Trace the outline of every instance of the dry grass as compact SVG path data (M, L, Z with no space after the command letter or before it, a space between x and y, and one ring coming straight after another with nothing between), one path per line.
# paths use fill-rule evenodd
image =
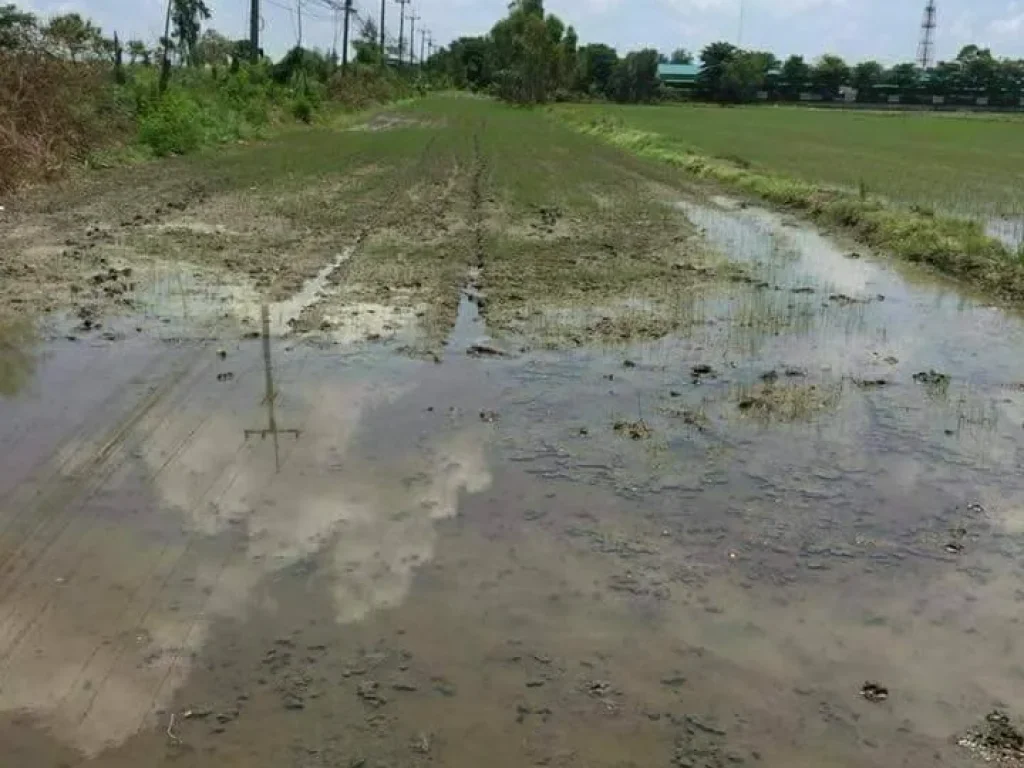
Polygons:
M8 193L23 183L54 178L60 175L69 163L84 156L87 150L123 134L131 124L113 108L105 66L76 63L33 55L0 55L0 193Z

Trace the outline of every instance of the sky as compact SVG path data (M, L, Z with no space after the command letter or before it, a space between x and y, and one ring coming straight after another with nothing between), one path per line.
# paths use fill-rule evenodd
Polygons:
M925 0L546 0L545 8L576 27L581 42L605 42L623 51L651 46L667 53L680 47L697 52L709 42L724 40L784 57L795 53L811 58L830 52L850 60L877 59L888 64L915 59ZM992 49L995 55L1024 59L1024 0L938 0L937 58L952 58L964 44L975 43ZM153 40L161 34L166 0L11 0L43 16L74 10L93 19L109 34L117 30L123 39L134 37ZM263 0L264 50L277 57L297 42L296 2L303 3L303 44L330 49L334 39L334 22L321 0ZM429 29L438 45L460 36L485 33L506 11L507 0L414 0L406 8L421 17L416 29ZM214 14L209 24L230 37L247 37L249 0L206 0ZM394 0L386 0L387 29L397 40L400 5ZM380 16L380 0L353 0L362 14ZM416 51L418 56L421 38L417 30Z

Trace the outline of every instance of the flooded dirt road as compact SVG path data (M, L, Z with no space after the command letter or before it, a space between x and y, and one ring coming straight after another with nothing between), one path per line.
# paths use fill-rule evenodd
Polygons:
M153 258L133 233L99 248L111 269L132 268L131 305L96 302L91 329L73 303L5 324L0 357L0 766L482 766L969 766L1021 758L1012 736L1024 709L1024 655L1017 611L1024 599L1024 500L1020 448L1024 425L1024 319L771 212L718 196L569 134L556 133L530 171L509 152L502 133L557 131L541 118L469 101L421 105L383 135L361 131L359 165L374 182L312 235L318 244L274 275L302 267L279 285L211 263L208 252L245 261L248 246L209 247L222 198L213 193L190 225L195 244L187 270L175 254ZM970 735L993 709L1009 714L1003 746ZM399 181L416 172L433 180L414 216ZM584 150L589 164L582 180L563 169ZM281 214L280 231L297 232L308 220ZM465 123L475 141L444 142ZM319 185L349 183L326 172Z

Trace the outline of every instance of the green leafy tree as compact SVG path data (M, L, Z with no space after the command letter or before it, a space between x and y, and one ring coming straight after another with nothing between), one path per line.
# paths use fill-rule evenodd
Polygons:
M76 12L52 17L43 32L48 46L54 54L77 61L96 53L102 39L99 29Z
M211 18L211 13L204 0L172 0L171 14L172 36L175 42L181 63L195 64L194 55L198 42L202 22Z
M790 93L797 94L806 88L812 80L812 69L806 62L802 56L792 55L783 64L781 70L781 77Z
M766 77L771 61L762 53L741 51L725 64L723 75L720 84L719 99L735 102L749 102L755 99L758 91L764 87Z
M8 52L24 50L35 47L39 39L39 29L36 17L33 14L21 11L18 7L12 4L0 6L0 52Z
M603 44L590 44L580 48L577 58L577 77L575 89L584 92L597 96L608 95L612 76L618 64L619 57L615 49Z
M904 63L896 65L886 73L886 81L890 84L897 86L901 91L908 92L913 90L918 86L920 77L920 72L917 66L912 63Z
M195 64L202 66L225 66L230 64L235 51L235 43L215 30L206 29L196 44L192 57Z
M149 66L151 62L151 54L146 44L142 40L134 39L128 42L126 50L129 58L129 64L134 65L141 62L144 66Z
M829 54L825 54L816 63L813 70L812 77L815 87L821 91L836 95L841 87L850 83L851 74L849 66L842 58Z
M883 66L876 61L864 61L855 65L851 73L850 80L852 87L858 91L858 100L865 100L870 97L875 86L881 84L885 75Z
M692 64L694 59L691 52L684 48L679 48L672 52L672 53L668 63L685 65Z
M653 101L657 96L660 86L658 75L658 52L653 49L646 49L629 54L617 64L611 78L610 89L612 98L620 102L645 103Z
M698 79L698 85L700 92L708 98L719 99L723 97L723 82L728 64L739 56L741 50L728 42L716 42L706 47L701 53L701 69Z
M362 24L357 38L353 43L355 54L355 61L359 64L370 66L377 66L381 65L380 41L379 28L372 18L367 17Z

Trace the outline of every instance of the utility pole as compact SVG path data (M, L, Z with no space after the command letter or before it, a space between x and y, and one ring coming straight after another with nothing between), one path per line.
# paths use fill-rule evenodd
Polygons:
M421 69L426 62L425 52L426 50L426 41L428 36L429 30L421 30L421 52L420 63Z
M386 0L381 0L380 25L380 48L381 62L382 66L386 64L385 31L385 22Z
M352 4L354 0L345 0L344 17L343 37L342 70L343 74L347 71L348 65L349 43L350 19L351 15L355 10Z
M297 22L297 47L302 48L303 36L302 4L303 0L296 0Z
M400 32L398 48L398 62L400 68L403 62L404 40L405 6L409 4L412 0L395 0L400 6Z
M169 82L170 74L170 62L169 55L172 0L167 0L166 14L161 65L161 72L159 82L159 93L163 94L166 90Z
M409 53L410 64L415 66L415 22L421 18L420 15L410 14L409 19L411 23Z
M253 63L257 62L259 58L260 9L260 0L251 0L250 13L250 58Z

